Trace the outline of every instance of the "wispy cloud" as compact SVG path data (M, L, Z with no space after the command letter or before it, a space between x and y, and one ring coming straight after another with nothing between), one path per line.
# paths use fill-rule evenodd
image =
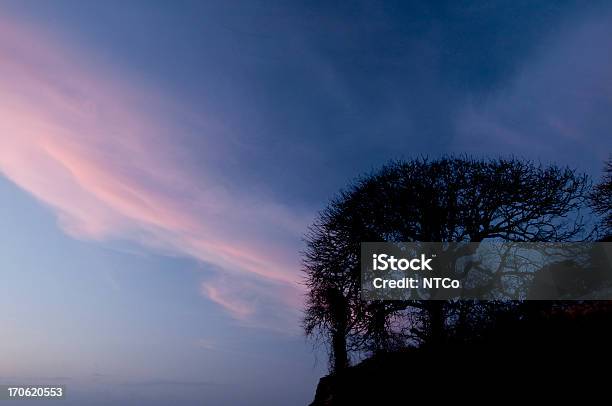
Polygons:
M130 239L164 252L192 257L210 265L219 275L202 285L202 292L239 319L246 319L257 313L258 302L278 301L280 307L296 308L295 292L299 291L296 253L300 235L309 219L260 194L247 194L228 186L223 174L197 164L198 158L182 147L188 137L161 100L165 98L153 90L101 67L88 65L86 51L65 48L34 29L2 20L0 28L0 173L47 205L57 214L61 227L73 237L93 240ZM202 134L210 143L208 154L215 153L214 134ZM244 282L233 284L217 283L225 277Z
M196 341L196 347L207 350L215 350L217 347L216 343L214 340L207 338L201 338Z
M457 121L457 136L452 147L457 150L489 153L493 151L506 154L510 153L542 160L558 160L597 173L612 147L611 141L612 123L609 112L612 108L612 54L608 51L612 34L612 13L608 12L566 21L562 29L543 39L535 50L523 60L516 76L488 96L466 104Z
M194 386L198 387L203 386L213 386L220 385L219 383L207 381L166 380L151 380L147 381L131 382L126 382L121 385L128 386L149 386L153 387L166 386Z
M302 291L297 284L289 286L273 280L264 281L259 278L245 277L239 277L229 274L218 274L201 283L201 292L218 304L228 310L241 325L263 327L285 334L297 334L299 324L295 322L299 316L299 310L303 303Z

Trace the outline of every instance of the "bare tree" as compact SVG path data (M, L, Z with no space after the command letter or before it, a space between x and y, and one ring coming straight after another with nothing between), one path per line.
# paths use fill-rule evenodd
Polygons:
M304 254L305 283L309 289L304 325L307 335L332 343L331 350L332 369L338 371L347 364L347 351L377 351L414 341L436 346L444 341L449 329L450 314L456 314L467 320L466 310L445 302L402 302L362 301L360 297L360 243L368 241L451 241L478 242L487 239L498 239L508 241L568 241L578 238L585 230L578 211L585 205L589 185L587 177L567 168L552 166L545 167L516 159L482 160L449 157L433 161L425 159L391 162L379 171L359 179L339 194L319 216L306 237L307 248Z

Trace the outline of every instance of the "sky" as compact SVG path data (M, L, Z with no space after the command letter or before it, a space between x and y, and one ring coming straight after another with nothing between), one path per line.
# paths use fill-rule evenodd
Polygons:
M421 2L131 1L66 1L0 0L0 272L0 324L0 381L8 383L63 383L70 392L64 404L175 404L272 405L307 404L327 366L324 353L303 337L300 327L303 292L300 270L301 239L318 212L345 184L391 159L464 153L477 157L515 156L540 162L568 165L597 178L612 145L612 5L601 2L556 1Z

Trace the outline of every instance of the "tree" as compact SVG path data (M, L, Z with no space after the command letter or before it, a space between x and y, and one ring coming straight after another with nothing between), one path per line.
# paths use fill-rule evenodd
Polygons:
M603 178L601 182L595 186L592 194L591 195L591 205L595 212L602 217L601 227L602 226L604 233L604 239L612 239L612 158L610 158L605 165Z
M453 304L439 301L419 302L362 301L360 297L360 243L366 241L428 241L479 242L489 238L510 241L570 241L585 231L580 216L575 215L584 204L588 193L588 179L572 170L555 166L544 167L516 159L482 160L449 157L433 161L425 159L391 162L378 171L359 179L340 193L320 214L306 236L306 250L304 254L305 283L309 289L304 320L305 334L332 344L330 354L332 370L339 371L347 364L347 352L374 352L413 342L435 345L441 344L449 333L449 322L452 314L466 320L490 305L473 303L466 314L465 304Z

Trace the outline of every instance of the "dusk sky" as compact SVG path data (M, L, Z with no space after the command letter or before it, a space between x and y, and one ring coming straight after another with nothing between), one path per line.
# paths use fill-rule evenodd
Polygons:
M0 0L0 309L0 383L64 383L69 390L65 405L123 404L302 405L312 400L318 379L327 372L326 356L303 337L300 325L303 296L300 269L302 237L318 211L349 181L395 158L467 154L477 157L511 156L568 165L597 178L612 148L612 5L608 3L507 1L467 2L81 1Z

